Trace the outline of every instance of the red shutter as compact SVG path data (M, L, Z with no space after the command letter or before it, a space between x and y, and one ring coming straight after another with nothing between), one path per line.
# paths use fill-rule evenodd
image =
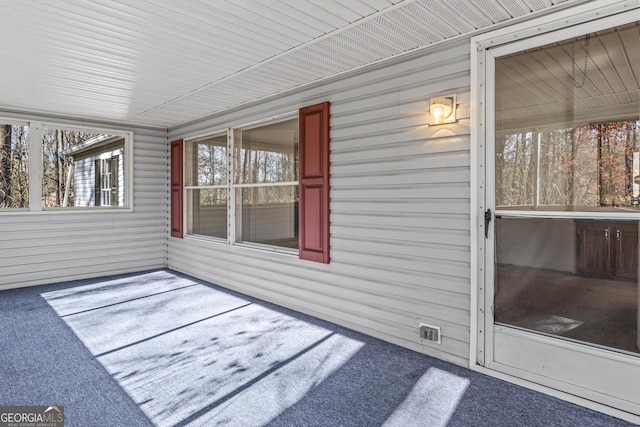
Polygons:
M329 116L329 102L302 108L299 113L299 168L299 258L324 263L329 263Z
M178 140L171 142L170 182L171 200L170 214L171 236L181 238L183 237L183 149L183 140Z

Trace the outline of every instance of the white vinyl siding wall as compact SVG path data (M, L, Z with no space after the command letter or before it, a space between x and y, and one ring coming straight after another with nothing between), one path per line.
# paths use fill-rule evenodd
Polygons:
M299 92L235 110L226 114L170 130L169 140L198 136L284 113L323 101L331 101L330 162L330 227L331 263L327 265L300 260L296 257L191 237L168 239L168 267L260 298L332 321L403 346L463 365L469 364L470 338L470 64L469 39L453 44L449 43L431 52L320 83ZM459 107L455 124L427 127L429 97L452 93L457 95ZM423 344L419 338L418 329L420 321L442 327L442 344Z
M140 128L123 128L134 132L134 188L133 211L52 210L40 212L12 212L0 211L0 290L91 277L161 268L166 265L167 183L166 131ZM32 119L21 115L15 119L28 120ZM114 128L112 125L96 125L102 128ZM0 112L0 116L9 118L13 116ZM34 121L46 121L41 116Z
M74 206L95 206L95 187L94 183L95 177L95 159L91 157L87 157L83 158L77 159L74 162Z

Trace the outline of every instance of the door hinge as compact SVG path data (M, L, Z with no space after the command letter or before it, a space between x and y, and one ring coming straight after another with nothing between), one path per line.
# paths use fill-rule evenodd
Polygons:
M488 238L489 226L489 225L492 220L493 214L492 216L492 211L489 209L487 209L484 214L485 234L485 238Z

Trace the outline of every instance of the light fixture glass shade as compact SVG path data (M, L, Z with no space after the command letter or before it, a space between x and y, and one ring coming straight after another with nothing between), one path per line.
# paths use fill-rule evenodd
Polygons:
M455 96L446 96L442 97L431 98L430 103L430 113L429 124L431 125L455 122Z

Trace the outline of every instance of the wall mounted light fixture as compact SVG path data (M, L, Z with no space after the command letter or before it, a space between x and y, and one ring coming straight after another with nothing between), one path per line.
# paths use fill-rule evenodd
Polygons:
M456 95L446 95L448 96L435 97L430 99L429 120L429 125L435 125L447 123L452 123L456 121Z

